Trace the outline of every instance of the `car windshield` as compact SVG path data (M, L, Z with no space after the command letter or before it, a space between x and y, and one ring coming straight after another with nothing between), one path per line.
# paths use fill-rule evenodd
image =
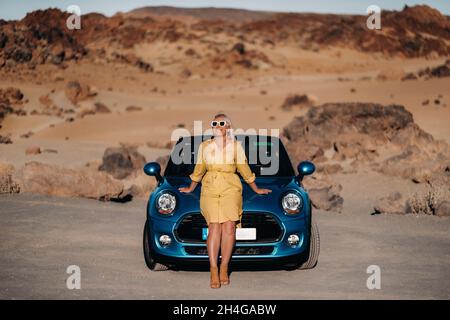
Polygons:
M243 145L251 169L257 177L291 177L295 175L291 162L283 145L279 138L267 136L249 135L242 135L235 138ZM212 137L193 136L180 138L176 144L169 159L164 175L167 177L187 177L193 172L195 165L195 161L200 143L205 140Z

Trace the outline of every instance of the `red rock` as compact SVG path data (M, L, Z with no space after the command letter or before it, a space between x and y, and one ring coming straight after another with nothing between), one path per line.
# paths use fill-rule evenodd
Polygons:
M314 104L314 100L310 98L311 97L305 94L300 95L297 94L293 95L289 95L285 100L281 106L281 109L286 110L292 110L293 107L308 107L313 105Z
M130 106L126 107L125 111L130 112L138 111L142 111L142 107L134 106Z
M93 96L88 85L84 84L82 84L78 81L71 81L66 84L65 91L66 96L73 104L77 105L79 101L83 101Z
M27 148L26 147L25 154L28 155L33 155L40 154L41 152L41 148L38 146L32 146Z

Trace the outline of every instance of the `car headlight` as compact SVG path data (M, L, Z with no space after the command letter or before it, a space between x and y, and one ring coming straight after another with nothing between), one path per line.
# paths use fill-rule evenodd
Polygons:
M171 214L175 208L176 206L176 200L175 196L169 193L162 193L157 199L156 206L160 214Z
M282 206L285 212L289 214L294 214L299 213L303 205L301 197L295 193L290 192L285 195L282 199Z

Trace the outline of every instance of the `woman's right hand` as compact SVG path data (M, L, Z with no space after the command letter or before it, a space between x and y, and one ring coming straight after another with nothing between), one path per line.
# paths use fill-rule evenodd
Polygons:
M194 181L191 181L191 184L187 187L182 187L178 188L179 191L183 193L190 193L194 191L198 183Z
M179 191L183 193L191 193L193 191L193 187L192 189L189 185L189 187L182 187L178 188Z
M272 191L271 189L259 188L258 188L254 191L258 194L263 195L271 193Z

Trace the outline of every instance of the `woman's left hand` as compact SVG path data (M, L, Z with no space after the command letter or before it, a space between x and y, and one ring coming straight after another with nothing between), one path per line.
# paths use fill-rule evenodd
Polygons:
M261 194L262 195L271 193L272 191L271 189L259 188L258 188L254 191L258 194Z

